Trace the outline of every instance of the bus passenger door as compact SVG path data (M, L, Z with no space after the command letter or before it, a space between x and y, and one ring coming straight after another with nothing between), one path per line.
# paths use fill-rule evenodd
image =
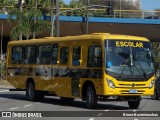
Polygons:
M73 46L72 51L72 61L71 76L71 90L72 96L74 96L79 97L80 95L80 87L79 85L80 81L81 69L80 65L81 67L81 46L80 46L76 45L78 46Z
M69 63L70 59L70 52L69 54L70 47L67 47L70 45L67 43L66 42L64 47L64 45L60 47L60 53L59 60L58 73L58 77L57 81L58 85L57 88L58 96L64 97L68 97L71 96L71 91L70 93L71 89L70 91L71 88L71 84L70 86L71 83L70 80L71 82L70 75L70 67L69 69L70 61Z

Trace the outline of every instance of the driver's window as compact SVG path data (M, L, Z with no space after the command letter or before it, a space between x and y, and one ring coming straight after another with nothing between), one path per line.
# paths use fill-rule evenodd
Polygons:
M101 46L90 46L88 50L88 62L87 66L90 67L101 67L102 65L102 50Z

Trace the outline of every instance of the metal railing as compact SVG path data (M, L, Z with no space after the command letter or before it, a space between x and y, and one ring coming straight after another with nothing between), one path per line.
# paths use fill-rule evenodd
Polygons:
M153 19L160 19L160 11L152 11L136 10L114 10L112 15L107 15L106 10L107 9L99 9L93 8L95 9L90 9L89 12L89 16L92 17L100 17L115 18L138 18ZM85 10L78 10L76 11L75 11L63 13L60 15L69 16L82 16L87 14L83 11ZM5 7L1 7L0 10L0 14L8 14L10 10L14 8L13 6L9 6ZM76 8L60 8L60 11L64 11L74 9ZM46 14L48 16L50 16L50 13L49 8ZM54 8L53 10L54 14L56 10Z

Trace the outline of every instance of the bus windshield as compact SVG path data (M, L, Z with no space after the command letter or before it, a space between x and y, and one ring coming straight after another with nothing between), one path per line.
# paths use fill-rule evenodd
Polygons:
M141 41L123 40L106 40L105 43L105 63L106 73L116 78L116 79L125 80L146 80L152 76L153 76L154 73L152 60L151 53L151 47L150 42Z

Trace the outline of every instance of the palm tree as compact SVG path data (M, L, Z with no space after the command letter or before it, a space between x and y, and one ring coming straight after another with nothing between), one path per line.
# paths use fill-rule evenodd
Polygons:
M14 20L14 19L16 15L16 17L15 21L16 19L17 24L13 29L11 32L11 39L17 39L19 35L20 32L22 32L23 38L24 36L27 40L29 39L32 34L33 36L33 32L38 33L43 31L44 30L48 29L48 22L44 21L41 20L41 18L42 14L40 10L36 9L23 9L23 12L19 11L19 9L14 9L10 12L9 16L9 20ZM35 21L34 23L35 15L37 19L36 24Z

